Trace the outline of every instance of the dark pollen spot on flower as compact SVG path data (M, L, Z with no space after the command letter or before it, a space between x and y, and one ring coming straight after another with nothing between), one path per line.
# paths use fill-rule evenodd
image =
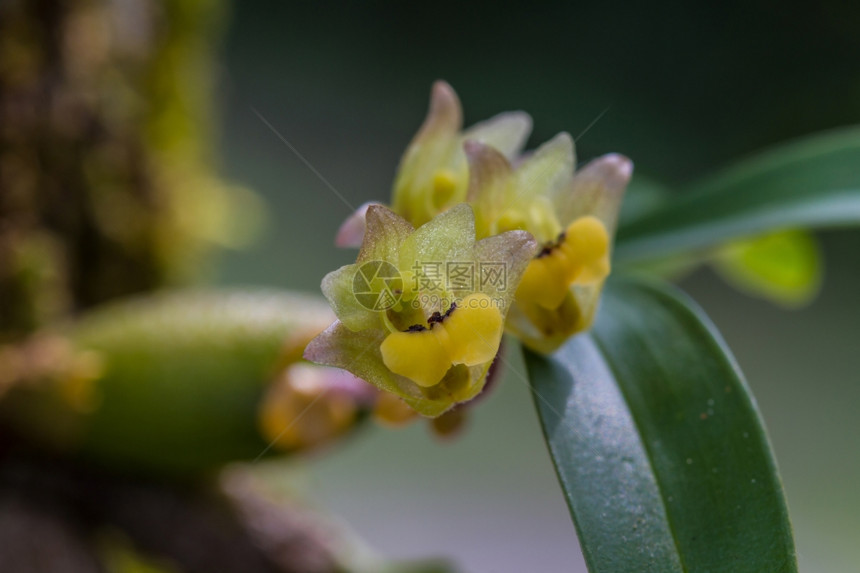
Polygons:
M557 248L563 243L566 237L566 233L562 231L555 240L544 243L541 249L535 257L538 259L549 255Z
M426 327L420 324L416 324L409 327L405 332L421 332L433 328L434 325L442 323L446 318L450 316L457 307L455 301L444 314L437 311L430 316L427 321L428 326Z
M444 320L444 316L440 312L436 311L429 317L427 321L429 326L432 328L435 323L440 323Z

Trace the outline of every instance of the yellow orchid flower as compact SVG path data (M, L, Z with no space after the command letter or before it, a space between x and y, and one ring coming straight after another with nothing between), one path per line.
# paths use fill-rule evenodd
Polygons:
M520 111L504 112L463 131L462 106L452 87L444 81L436 81L432 87L429 110L424 122L404 153L394 182L391 209L415 226L420 226L447 209L465 201L469 179L467 163L462 144L468 140L477 141L490 145L509 158L514 158L522 149L531 130L532 121L529 115ZM336 237L336 245L346 247L360 247L364 231L367 208L373 203L366 203L345 221Z
M632 174L632 162L621 155L611 154L596 159L574 174L574 150L572 138L564 132L539 148L515 167L499 151L479 142L467 141L465 147L470 173L469 200L475 208L478 238L516 229L526 230L538 240L541 247L524 273L507 320L507 330L518 337L526 346L543 353L552 352L571 336L588 328L592 323L603 284L610 271L610 249L621 199Z
M505 319L515 288L538 245L526 231L511 231L476 241L473 208L461 203L416 229L408 222L388 208L376 204L367 208L366 231L357 262L326 275L321 286L338 319L308 345L304 356L313 362L342 368L398 397L420 414L436 418L457 404L473 399L483 388L488 371L498 351Z

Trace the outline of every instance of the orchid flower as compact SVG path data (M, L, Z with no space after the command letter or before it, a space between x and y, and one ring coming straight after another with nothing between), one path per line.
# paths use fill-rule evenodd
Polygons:
M367 211L365 236L356 262L326 275L321 286L338 319L308 345L304 356L313 362L342 368L398 397L419 414L437 418L456 404L471 400L483 389L488 371L499 349L506 315L521 276L538 246L529 233L515 230L476 241L473 209L463 202L415 229L409 222L385 206L371 205Z
M463 147L466 140L477 141L493 147L505 156L512 159L521 151L531 130L532 121L529 115L519 111L501 113L466 130L462 129L462 108L458 97L450 85L438 80L432 87L430 105L426 119L404 153L394 183L391 210L416 226L422 225L438 214L465 200L469 180L467 162ZM336 245L346 247L360 247L364 231L367 208L373 203L365 203L343 223L336 237Z
M518 337L526 346L543 353L552 352L569 337L588 328L592 323L603 284L610 271L610 248L622 197L632 173L632 162L621 155L611 154L595 159L574 174L575 157L572 137L562 132L513 167L506 157L490 146L471 141L465 143L470 173L468 200L474 205L478 237L490 236L515 229L527 230L542 245L525 272L517 289L515 302L508 315L507 330Z

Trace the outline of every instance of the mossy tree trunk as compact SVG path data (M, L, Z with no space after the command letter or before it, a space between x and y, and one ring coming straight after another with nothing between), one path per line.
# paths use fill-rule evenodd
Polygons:
M211 219L205 216L230 193L213 175L211 93L213 56L223 11L222 0L4 0L0 5L0 342L12 340L58 317L116 297L149 290L186 276L198 265L203 248L212 238Z
M0 352L45 325L114 298L149 291L189 277L212 244L232 240L221 215L232 212L236 197L248 193L223 185L214 174L211 93L214 49L223 15L222 0L3 0L0 4ZM248 487L160 483L142 480L31 451L26 440L0 427L0 568L4 573L49 572L219 571L325 573L336 570L332 548L319 541L316 525L307 527L301 512L265 500Z

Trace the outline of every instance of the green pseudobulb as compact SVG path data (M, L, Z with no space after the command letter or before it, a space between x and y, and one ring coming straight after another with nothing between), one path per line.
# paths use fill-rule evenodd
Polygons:
M268 450L269 443L260 432L259 413L268 389L289 364L300 359L304 345L333 319L325 300L314 297L280 292L227 292L161 294L103 306L67 325L55 334L70 345L73 356L87 358L90 372L84 379L32 384L7 396L2 402L2 416L21 433L37 441L112 468L174 474L196 474L236 460L252 460Z

